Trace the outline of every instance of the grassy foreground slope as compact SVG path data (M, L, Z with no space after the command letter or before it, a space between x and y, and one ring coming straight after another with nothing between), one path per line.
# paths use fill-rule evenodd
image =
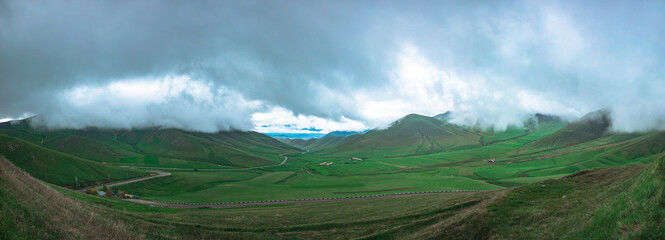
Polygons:
M0 158L0 220L0 239L240 239L322 239L375 238L392 238L409 233L442 218L454 217L468 209L485 205L497 193L469 193L428 195L382 199L365 199L331 202L319 202L251 208L225 209L174 209L156 208L111 198L86 195L59 188L55 189L28 175L4 159Z
M148 173L142 171L110 166L87 160L52 150L18 139L8 136L0 134L0 155L13 160L16 165L30 173L34 176L50 183L61 185L75 185L77 179L80 187L97 183L141 176Z
M456 239L484 239L489 238L508 239L665 239L665 160L662 153L650 164L587 170L559 179L540 182L513 189L509 194L488 206L486 211L478 212L453 225L424 232L423 236L432 237L443 236Z
M40 181L29 176L6 160L0 157L0 239L71 239L75 238L90 239L105 239L120 238L131 239L136 238L129 232L130 226L121 223L98 212L99 207L89 205L64 196Z

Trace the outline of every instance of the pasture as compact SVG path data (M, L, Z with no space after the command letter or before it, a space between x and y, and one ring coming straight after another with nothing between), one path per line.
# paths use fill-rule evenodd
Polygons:
M292 156L285 165L244 171L170 171L174 174L169 177L139 182L118 187L124 191L140 195L145 199L168 201L201 203L247 201L280 200L371 195L379 193L384 194L407 192L453 190L492 190L521 185L553 178L557 178L583 170L601 167L620 166L635 162L648 162L654 158L630 158L617 156L617 149L622 149L643 140L646 136L638 135L614 135L565 148L547 149L531 148L528 143L557 130L560 126L547 126L532 130L529 135L505 141L498 141L489 145L429 154L399 157L370 157L361 161L349 160L348 158L325 156L307 153ZM496 163L489 163L487 159L496 159Z

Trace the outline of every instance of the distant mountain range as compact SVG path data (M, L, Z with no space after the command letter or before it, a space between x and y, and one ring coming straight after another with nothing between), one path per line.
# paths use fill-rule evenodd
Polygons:
M610 135L611 120L608 110L599 110L569 124L556 116L540 114L535 114L524 122L524 127L515 127L500 131L463 126L450 123L451 111L433 117L411 114L397 120L385 129L375 129L361 132L347 131L336 131L320 136L313 134L308 135L268 134L235 131L212 133L189 132L181 130L160 128L121 130L91 128L78 130L55 130L51 131L33 128L30 124L30 119L18 121L0 123L0 135L21 139L42 148L54 150L73 157L101 162L125 162L129 164L148 165L153 157L162 163L171 161L175 165L182 161L197 162L203 167L217 166L226 167L243 167L260 166L280 161L277 155L310 152L319 156L365 156L384 157L417 155L477 147L528 135L529 130L541 124L553 124L558 131L536 140L529 145L533 148L555 148L573 145Z

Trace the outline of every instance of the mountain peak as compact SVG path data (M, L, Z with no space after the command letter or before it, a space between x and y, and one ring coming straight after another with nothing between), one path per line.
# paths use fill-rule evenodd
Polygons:
M451 118L452 112L450 111L445 111L447 112L443 113L434 116L432 117L438 119L442 121L447 121Z

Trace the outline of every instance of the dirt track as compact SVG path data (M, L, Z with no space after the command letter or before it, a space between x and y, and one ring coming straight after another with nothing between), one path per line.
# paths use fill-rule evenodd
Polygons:
M171 173L159 171L155 172L159 174L157 175L156 175L140 178L115 182L104 184L101 186L105 186L112 187L127 184L136 182L143 181L155 178L162 177L170 176L172 174ZM86 188L82 189L76 190L79 192L85 192Z

